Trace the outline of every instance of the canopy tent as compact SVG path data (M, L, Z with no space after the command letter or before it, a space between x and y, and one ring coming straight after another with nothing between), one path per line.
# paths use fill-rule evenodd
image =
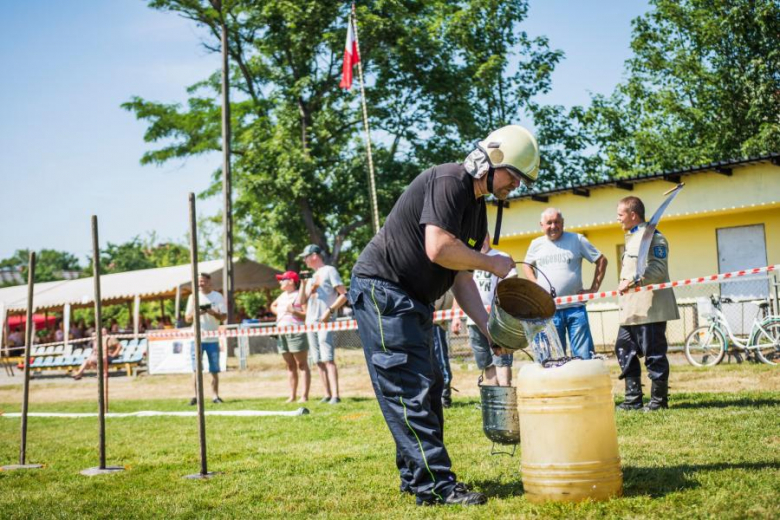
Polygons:
M54 326L58 318L54 315L38 314L33 314L33 322L36 329L46 328L50 326ZM7 319L9 330L13 330L17 327L24 327L26 324L26 314L11 315Z
M101 299L104 304L113 304L132 301L137 297L142 301L176 297L177 291L181 296L191 293L191 264L176 266L101 275ZM40 283L34 285L34 310L61 310L66 305L73 307L86 307L94 304L94 282L93 277L72 280ZM249 260L234 261L234 285L236 292L279 287L275 277L279 271L265 265ZM8 314L26 311L27 303L27 285L0 289L0 305ZM223 259L199 263L198 269L200 273L207 273L211 275L214 287L219 290L222 286Z

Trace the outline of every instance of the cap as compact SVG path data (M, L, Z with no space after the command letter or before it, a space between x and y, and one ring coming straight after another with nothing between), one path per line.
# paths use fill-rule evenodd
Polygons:
M309 244L304 248L303 253L299 254L299 258L304 258L312 254L322 254L322 250L321 247L315 244Z
M280 281L283 280L290 280L294 281L294 283L298 284L300 280L298 274L293 271L286 271L285 273L278 275L276 275L276 279Z

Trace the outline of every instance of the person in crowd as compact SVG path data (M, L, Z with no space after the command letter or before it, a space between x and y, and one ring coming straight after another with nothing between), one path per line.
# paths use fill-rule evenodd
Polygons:
M64 327L63 323L61 321L56 324L55 328L54 341L57 342L63 342L65 338L65 332L63 327Z
M647 227L644 204L638 197L630 196L620 200L617 207L617 219L626 235L618 289L620 324L615 348L621 371L620 378L625 378L625 400L617 407L624 410L638 410L643 408L643 394L641 384L641 367L639 358L645 356L645 365L652 384L650 401L644 411L654 411L668 407L668 382L670 369L667 356L666 321L679 319L679 313L674 293L672 288L650 291L634 292L631 288L670 281L668 269L669 246L665 237L657 230L652 231L645 272L640 276L637 272L639 250Z
M200 321L201 332L217 331L221 322L227 318L227 310L224 298L221 294L213 289L211 277L208 273L200 273L198 281L199 293L199 309L195 309L193 295L189 296L186 307L185 318L188 323L194 322L196 312ZM219 382L220 362L219 341L217 337L202 337L201 342L202 353L208 358L208 370L211 376L212 401L216 404L224 403L219 394ZM193 372L196 371L196 358L194 340L191 352ZM197 405L197 398L193 397L190 401L189 405ZM195 375L193 381L197 391Z
M277 350L282 356L286 364L290 394L286 403L296 402L299 379L298 373L303 374L303 390L298 402L303 403L308 401L311 379L311 374L307 359L308 351L307 339L305 333L292 333L277 335ZM271 310L277 317L277 327L305 325L305 309L303 305L303 295L299 288L300 280L298 274L292 271L288 271L276 277L280 284L282 292L271 305Z
M446 321L442 321L436 322L433 328L433 348L434 356L438 362L443 377L442 406L449 409L452 405L452 389L451 385L452 377L452 373L449 355L449 347L446 335ZM454 298L451 291L448 291L434 303L434 311L440 311L449 309L453 307Z
M12 346L16 347L20 347L24 346L25 341L23 333L21 327L16 326L8 337L8 339L12 342Z
M83 337L83 333L84 327L83 322L77 323L72 323L70 327L70 339L80 339Z
M395 442L401 492L414 494L418 505L448 504L471 505L484 504L488 498L457 480L444 441L444 422L442 402L443 377L432 353L432 304L450 288L463 309L487 337L488 317L471 274L472 270L486 270L503 279L514 267L513 259L503 256L489 256L479 252L488 229L485 196L491 194L502 201L523 183L531 183L538 177L539 149L533 134L520 126L507 126L493 132L472 151L463 163L449 163L432 167L416 177L397 200L384 225L362 252L353 269L349 300L355 315L369 373L379 405ZM494 353L500 354L504 351L496 346Z
M115 334L120 334L121 332L118 322L116 320L112 320L111 322L110 329L110 334L117 335Z
M534 239L531 243L522 266L524 273L528 279L537 283L550 293L552 284L557 297L598 292L607 268L607 259L584 235L564 231L564 217L558 208L547 208L541 213L540 226L545 235ZM585 305L581 302L558 305L553 320L565 353L567 334L569 341L571 355L590 360L595 350ZM582 279L582 259L595 263L594 277L589 288L584 289ZM538 268L549 280L537 273L534 267Z
M497 386L511 386L512 378L513 354L509 353L500 355L493 354L490 345L490 341L471 318L467 316L467 326L470 344L478 368L484 372L483 384ZM486 307L493 304L494 295L500 278L491 272L483 270L474 270L473 278L479 291L482 305ZM481 252L486 255L491 256L500 255L509 258L507 254L491 248L490 243L490 236L488 232L483 242ZM462 325L460 319L452 319L451 330L456 335L460 334ZM514 267L507 276L517 276L517 271ZM460 307L455 299L452 310L459 310Z
M304 261L307 267L313 271L311 278L304 288L306 311L306 324L312 324L326 323L335 320L337 310L346 303L346 289L338 272L335 267L325 264L322 250L318 245L309 244L300 256ZM322 399L322 403L336 404L340 402L340 397L337 366L335 362L333 331L320 330L308 333L311 363L317 366L325 395Z
M110 334L108 329L103 326L102 331L103 354L105 360L107 357L107 363L110 367L110 363L121 355L122 348L121 344L116 337ZM93 348L91 353L78 369L72 376L74 380L81 380L86 370L97 369L97 348Z

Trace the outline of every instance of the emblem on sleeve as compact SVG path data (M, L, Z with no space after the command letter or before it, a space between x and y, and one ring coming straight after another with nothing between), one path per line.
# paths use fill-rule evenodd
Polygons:
M664 246L654 246L653 249L653 253L656 258L661 259L665 259L667 256L667 248Z
M476 240L472 238L471 237L468 241L469 246L474 247L476 243Z

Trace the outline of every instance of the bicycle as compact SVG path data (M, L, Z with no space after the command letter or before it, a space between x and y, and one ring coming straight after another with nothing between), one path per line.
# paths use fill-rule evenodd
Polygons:
M754 320L751 331L747 339L736 336L732 330L722 310L722 303L734 303L730 298L723 298L713 294L710 298L714 312L706 316L709 323L692 331L686 339L684 353L689 363L697 367L714 366L720 363L731 348L738 351L733 354L741 361L740 352L745 354L746 359L771 365L777 365L780 360L780 316L769 314L769 302L757 303L760 313Z

